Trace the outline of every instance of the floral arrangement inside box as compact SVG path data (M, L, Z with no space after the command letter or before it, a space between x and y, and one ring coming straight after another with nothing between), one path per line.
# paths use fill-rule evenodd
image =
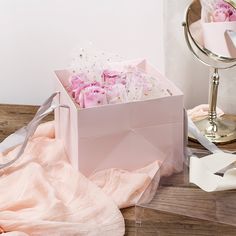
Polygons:
M236 21L236 10L228 3L223 0L201 0L202 10L202 17L205 23L206 22L223 22Z
M201 24L202 28L203 40L204 47L216 55L229 58L235 57L236 51L232 41L232 39L229 33L236 32L236 10L228 3L223 0L201 0L202 9L201 16Z
M125 64L122 62L115 62L107 55L103 54L103 57L96 52L91 53L84 49L81 49L72 70L73 72L70 81L70 87L69 85L68 90L74 101L78 104L80 108L88 108L110 104L114 104L130 102L150 99L159 97L170 96L170 92L162 87L160 83L158 83L158 79L140 70L140 69L137 65L129 64Z

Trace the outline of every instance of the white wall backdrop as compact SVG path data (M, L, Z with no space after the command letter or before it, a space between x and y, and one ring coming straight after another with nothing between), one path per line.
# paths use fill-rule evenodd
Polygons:
M100 0L98 1L90 0L0 0L0 27L1 31L0 44L0 103L31 104L39 104L50 94L53 89L52 80L54 70L64 68L70 63L70 59L73 48L77 47L79 42L92 41L97 48L108 51L115 52L127 58L146 57L154 64L164 71L163 46L163 8L162 4L163 0Z
M67 67L71 60L71 54L74 48L78 46L80 42L92 41L97 48L107 51L115 52L127 58L145 57L158 67L172 80L176 83L185 94L185 103L187 108L203 103L207 103L208 93L208 80L209 74L208 69L193 58L184 41L183 30L181 25L186 6L192 0L102 0L96 1L90 0L0 0L0 27L1 31L0 44L0 103L29 104L40 104L53 90L53 70ZM236 78L235 69L222 74L221 84L219 94L219 105L228 113L236 113L236 92Z

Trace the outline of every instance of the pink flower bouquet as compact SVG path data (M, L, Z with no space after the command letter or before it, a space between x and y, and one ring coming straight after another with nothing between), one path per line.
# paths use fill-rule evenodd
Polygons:
M202 26L203 30L204 44L205 48L209 50L215 54L225 57L235 57L234 53L234 47L232 47L231 43L227 36L227 32L228 30L236 32L236 10L229 4L222 0L201 0L202 8Z
M115 67L115 70L112 65L103 65L104 69L95 70L91 74L89 70L94 70L91 66L88 71L87 68L79 71L79 73L74 72L70 80L70 85L68 90L76 103L78 104L80 108L90 108L109 104L113 104L124 103L143 100L165 96L170 96L166 90L162 89L160 84L158 84L158 78L155 78L138 69L138 67L134 66Z

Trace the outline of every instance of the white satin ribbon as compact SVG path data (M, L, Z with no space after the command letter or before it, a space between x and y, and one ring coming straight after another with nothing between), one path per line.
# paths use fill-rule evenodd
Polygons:
M188 122L188 129L191 134L208 150L214 154L199 158L193 155L190 158L189 175L189 179L190 183L196 184L198 186L202 189L207 192L212 192L219 191L236 189L236 169L234 164L236 163L236 155L226 153L221 150L214 144L209 141L206 137L202 135L193 122L189 117Z
M188 129L189 133L190 133L198 140L201 145L210 151L210 152L215 153L224 152L218 148L215 144L211 142L204 136L203 136L191 119L191 118L188 117Z
M58 93L54 93L46 100L38 110L35 115L33 119L30 121L28 125L18 130L14 133L9 136L1 143L0 144L0 153L3 153L16 146L22 144L20 149L16 156L10 160L6 158L1 158L0 161L0 169L2 169L8 167L18 160L23 153L28 142L30 137L32 137L38 126L44 117L45 117L55 110L56 108L61 107L66 107L68 106L61 105L57 105L53 104L53 100L56 95L58 95Z
M195 184L205 191L208 192L220 191L227 190L236 189L236 168L230 168L224 172L224 175L222 176L217 175L216 173L221 172L222 169L230 167L234 163L236 162L236 155L225 153L216 153L218 154L214 154L201 158L193 156L190 159L190 182Z

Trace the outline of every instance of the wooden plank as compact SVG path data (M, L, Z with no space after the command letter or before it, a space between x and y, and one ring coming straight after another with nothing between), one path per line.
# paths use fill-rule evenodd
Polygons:
M157 193L151 203L147 204L146 207L160 211L172 213L191 217L193 216L196 218L208 220L216 221L215 214L216 210L215 205L215 198L214 194L209 194L202 191L198 189L194 189L177 187L160 187L157 192Z
M34 116L38 108L38 106L31 106L11 105L0 105L0 141L1 141L7 136L14 132L18 129L28 124L28 123ZM44 121L54 120L53 119L53 114L45 118Z
M223 236L236 236L236 228L231 226L216 223L204 220L199 220L194 218L172 214L164 212L148 209L143 210L142 215L142 221L135 227L133 222L134 210L129 208L130 209L123 210L123 214L126 220L126 227L127 225L126 235L131 236L155 236L190 236Z
M141 208L146 208L145 212L150 209L154 210L158 212L164 212L181 216L184 216L201 220L206 220L210 222L218 223L223 225L228 224L226 225L236 226L236 207L234 203L236 202L236 191L228 191L211 193L207 193L198 188L176 187L160 187L152 201L148 204L141 206ZM145 213L142 217L142 211L139 211L139 219L146 219ZM137 217L137 211L136 214Z

